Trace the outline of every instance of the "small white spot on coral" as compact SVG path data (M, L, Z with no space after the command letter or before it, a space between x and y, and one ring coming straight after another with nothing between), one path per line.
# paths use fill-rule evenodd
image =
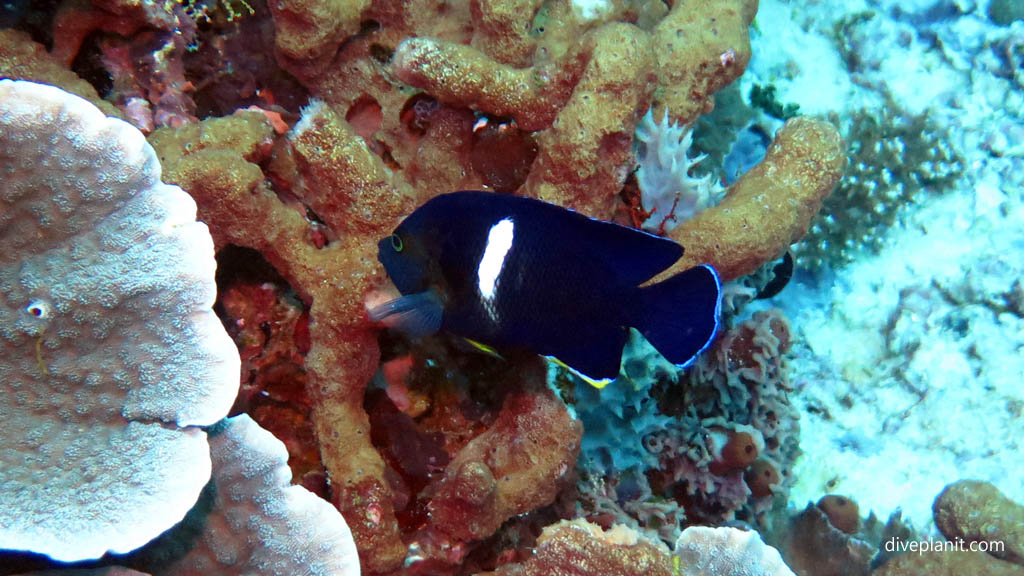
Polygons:
M27 313L34 317L44 319L49 317L52 311L51 307L47 302L40 300L34 300L28 304L25 309Z
M592 20L597 19L611 11L612 7L611 3L607 0L573 0L572 5L574 10L582 20Z

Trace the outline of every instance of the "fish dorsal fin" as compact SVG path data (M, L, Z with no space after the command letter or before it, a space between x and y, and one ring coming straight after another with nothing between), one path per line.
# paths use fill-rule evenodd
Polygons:
M649 280L673 264L682 256L684 251L682 246L668 239L636 229L605 221L589 218L575 212L570 211L573 215L586 221L584 225L579 226L579 234L594 246L593 256L603 259L607 267L623 285L639 285Z
M649 280L676 262L683 254L683 247L671 240L636 229L588 217L572 210L532 198L481 191L462 191L438 196L427 203L445 214L458 214L464 217L466 222L483 222L489 228L500 220L508 218L515 221L546 224L549 233L556 234L560 242L574 241L581 252L602 263L602 268L615 276L614 280L621 285L636 286ZM477 231L482 247L487 234ZM557 223L557 230L549 229L552 223Z

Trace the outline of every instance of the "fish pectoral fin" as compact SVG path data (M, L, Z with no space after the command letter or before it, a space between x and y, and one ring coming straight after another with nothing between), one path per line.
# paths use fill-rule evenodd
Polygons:
M472 339L463 337L462 340L466 343L473 349L476 351L481 352L489 356L499 359L504 360L504 358L496 349L492 347Z
M443 303L435 291L429 290L424 292L399 297L372 308L368 312L369 318L390 328L395 329L413 337L422 336L434 333L440 329L443 315Z

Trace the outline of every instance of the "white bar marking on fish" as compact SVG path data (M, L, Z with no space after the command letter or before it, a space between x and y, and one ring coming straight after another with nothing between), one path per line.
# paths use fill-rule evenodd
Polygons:
M478 266L478 288L484 300L485 307L492 320L497 321L497 317L494 302L498 280L508 254L512 246L514 235L514 222L509 218L505 218L495 224L490 228L485 249Z

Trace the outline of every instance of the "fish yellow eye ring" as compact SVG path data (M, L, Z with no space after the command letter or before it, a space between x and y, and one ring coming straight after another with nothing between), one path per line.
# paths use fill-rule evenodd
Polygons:
M398 234L393 234L391 237L391 242L393 249L397 252L401 252L404 247L403 242L401 238Z

